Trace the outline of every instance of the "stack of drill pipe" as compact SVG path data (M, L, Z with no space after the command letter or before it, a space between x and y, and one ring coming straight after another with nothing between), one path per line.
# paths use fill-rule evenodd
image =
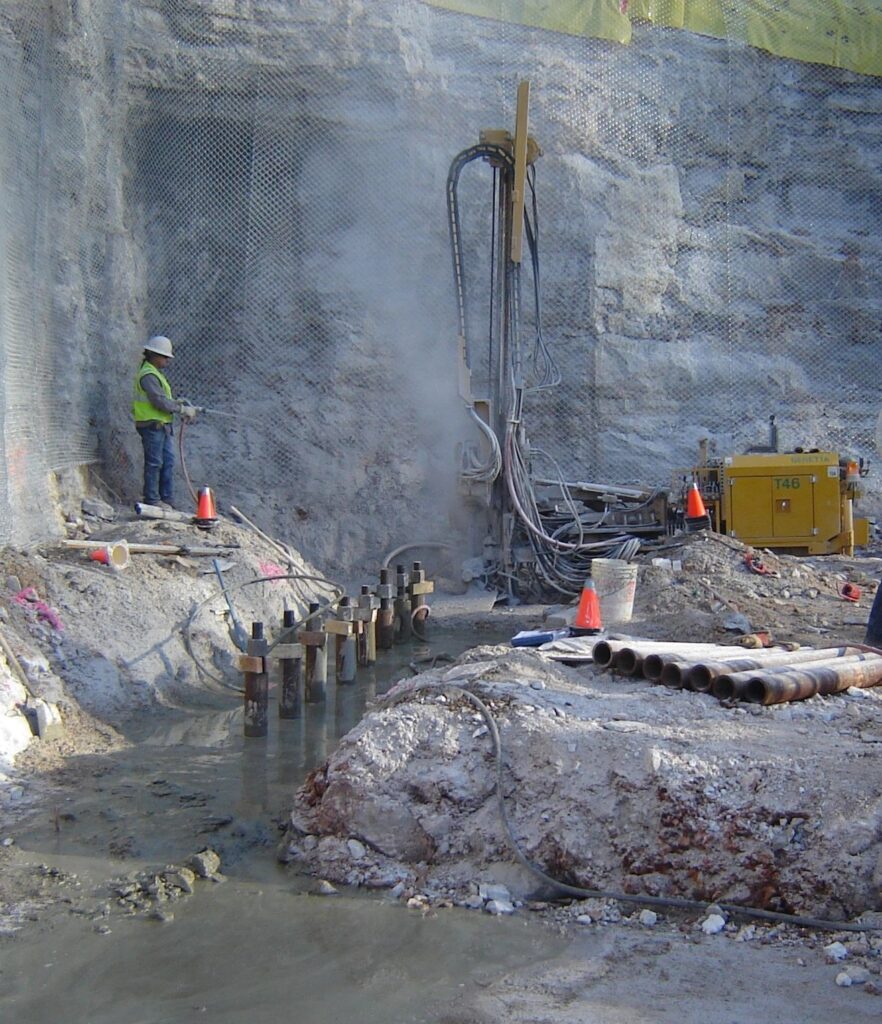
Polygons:
M647 655L643 669L646 678L674 688L685 688L704 693L711 689L712 681L717 675L729 675L742 671L758 671L773 667L784 667L806 661L816 661L839 657L852 652L843 647L826 649L820 651L812 650L786 651L781 648L765 648L737 654L731 649L722 657L700 660L679 656Z
M768 705L806 699L816 695L829 695L853 687L872 687L882 683L882 656L870 653L856 653L826 660L809 662L800 667L772 667L756 671L717 677L715 684L727 679L726 686L732 685L735 693L747 702Z
M787 651L780 648L767 648L749 652L729 658L705 661L692 664L683 685L698 692L706 692L713 691L715 696L719 696L714 687L716 679L720 677L730 677L736 674L752 673L774 667L784 667L805 662L822 661L838 658L858 652L856 648L845 646L815 649L799 649L795 651ZM725 683L722 688L725 692L728 688Z
M597 667L604 668L610 667L623 674L639 676L643 671L644 662L647 656L652 654L669 655L673 658L688 659L693 656L721 658L731 654L734 649L730 646L706 643L695 643L640 640L614 640L606 639L596 642L592 649L592 658Z

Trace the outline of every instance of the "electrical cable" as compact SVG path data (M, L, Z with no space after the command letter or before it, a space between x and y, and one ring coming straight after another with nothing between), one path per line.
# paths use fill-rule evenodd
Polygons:
M490 454L485 462L480 462L471 449L469 455L464 454L464 458L469 461L461 467L462 476L466 479L476 482L492 483L498 476L502 469L502 455L496 435L490 426L485 423L473 408L469 406L468 411L470 416L474 421L490 446Z
M408 684L406 691L392 695L391 699L378 701L378 709L385 710L412 699L415 694L423 691L436 693L447 690L460 694L479 711L487 726L493 744L495 764L494 792L500 817L512 850L516 858L525 868L559 892L581 899L594 898L607 899L636 904L702 912L706 912L709 903L685 898L665 897L596 889L568 884L556 879L525 854L516 836L508 813L503 790L504 758L500 734L495 717L485 702L475 694L461 686L451 683ZM826 931L870 932L880 930L878 926L853 922L832 921L824 919L726 903L716 902L717 906L729 914Z
M466 301L465 292L461 226L457 193L459 178L465 166L477 159L487 160L495 166L505 167L513 172L513 156L503 147L495 144L481 143L463 151L454 159L449 170L446 189L447 195L448 219L456 298L460 329L460 334L464 340L466 366L471 369L471 354L468 342Z

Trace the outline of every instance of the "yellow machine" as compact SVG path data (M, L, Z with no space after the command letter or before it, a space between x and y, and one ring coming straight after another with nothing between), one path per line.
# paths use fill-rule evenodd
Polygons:
M693 468L687 486L697 483L714 528L718 531L752 546L789 550L795 553L853 555L855 546L865 546L869 541L869 520L854 516L854 502L861 494L860 481L868 471L863 459L857 460L832 451L796 449L792 451L760 450L719 458L709 457L707 440L700 444L699 464Z

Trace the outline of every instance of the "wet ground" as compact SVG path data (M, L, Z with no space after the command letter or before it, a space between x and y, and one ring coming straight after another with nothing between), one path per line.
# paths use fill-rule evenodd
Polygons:
M16 866L41 866L41 896L51 903L24 927L0 937L0 1019L24 1023L58 1019L97 1023L185 1021L207 1015L214 1021L277 1021L281 1012L318 1024L343 1021L439 1021L446 1018L465 992L511 968L543 960L561 948L563 940L527 917L501 919L459 909L425 915L376 894L313 895L314 881L276 863L276 848L294 789L362 715L367 701L409 672L412 659L459 654L474 636L439 635L430 646L395 649L348 687L329 686L325 703L304 706L300 719L280 721L273 690L267 738L244 738L240 696L214 696L202 709L177 709L126 731L134 746L115 756L75 758L54 780L57 797L39 806L14 833ZM127 913L119 905L112 882L182 861L205 846L219 852L226 882L198 881L194 893L165 907L165 922Z
M578 905L564 934L552 917L521 911L508 918L458 908L415 910L379 891L314 895L316 881L276 862L276 852L293 791L359 719L367 701L410 673L408 662L508 638L504 635L436 634L430 646L397 648L347 688L329 687L325 704L305 706L299 720L279 721L275 692L271 693L268 737L245 740L240 694L212 694L201 708L170 709L125 730L132 746L117 754L69 759L62 770L46 779L48 795L11 829L0 829L14 844L0 847L0 872L27 871L34 882L31 902L14 921L0 921L0 1020L28 1024L62 1019L67 1024L174 1024L209 1019L220 1024L293 1020L307 1024L491 1024L628 1024L670 1021L679 1024L732 1024L773 1019L789 1024L879 1020L877 980L843 989L834 981L842 967L825 959L823 946L837 936L824 935L807 942L793 931L759 930L755 942L702 934L699 918L664 913L650 930L633 918L616 925L578 925ZM119 905L118 883L182 862L205 846L218 851L225 881L196 880L193 893L166 904L160 919Z
M286 1019L322 1024L336 1022L437 1022L448 1016L460 997L508 969L551 956L562 943L529 922L458 911L426 918L398 904L351 896L319 897L305 895L282 870L260 881L236 871L228 882L207 893L198 892L168 925L132 918L112 921L107 934L100 934L78 919L59 920L49 929L4 947L0 1017L25 1024L57 1020L111 1024L209 1019L216 1022L271 1022Z

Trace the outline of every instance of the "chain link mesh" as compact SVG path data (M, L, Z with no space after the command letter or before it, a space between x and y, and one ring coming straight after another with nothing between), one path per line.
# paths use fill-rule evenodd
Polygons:
M635 23L627 46L505 21L476 17L413 0L348 3L155 0L139 4L27 0L0 7L2 172L0 357L3 368L0 540L22 542L52 530L51 475L90 462L125 501L139 498L140 450L128 417L131 383L144 339L159 331L174 340L173 388L209 410L184 436L188 475L330 569L378 564L382 553L406 541L451 540L472 553L482 534L457 499L455 445L476 435L457 398L457 328L445 203L447 168L485 127L513 129L517 82L531 79L530 131L544 151L536 164L543 336L561 373L560 385L529 394L524 417L531 440L571 479L667 487L676 468L693 464L701 437L713 438L721 454L766 442L768 416L776 414L782 443L872 454L882 386L878 365L880 274L879 78L778 57L742 43L745 3L724 3L729 39ZM480 386L490 315L492 173L478 165L464 175L461 204L476 385ZM536 333L529 265L522 280L524 338ZM871 509L880 488L868 478Z

